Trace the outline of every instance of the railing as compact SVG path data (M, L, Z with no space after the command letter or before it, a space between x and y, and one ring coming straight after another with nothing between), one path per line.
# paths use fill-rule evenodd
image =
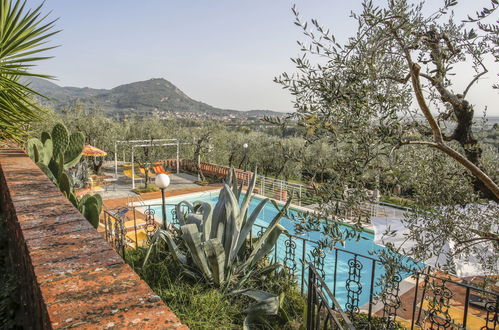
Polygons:
M277 242L269 258L275 262L281 262L297 281L303 295L307 292L308 304L314 305L314 310L309 310L313 315L307 321L312 329L318 329L320 324L324 324L333 329L350 326L341 313L342 308L351 320L357 319L359 313L367 314L364 322L370 324L375 316L380 317L388 326L401 317L409 322L411 329L417 327L441 329L465 328L479 324L479 329L496 329L498 324L499 293L478 289L472 285L424 272L415 272L413 276L416 283L410 294L404 296L400 291L400 282L410 274L397 272L389 285L382 287L376 283L386 266L378 259L336 247L325 252L316 241L286 232ZM123 257L127 248L136 248L144 245L137 237L137 232L144 231L149 238L157 229L160 219L156 218L155 209L160 208L162 204L140 206L141 212L134 206L129 207L126 214L120 217L113 211L105 210L102 224L105 228L105 237ZM250 236L250 245L253 239L262 235L266 227L255 224ZM172 208L168 217L172 228L179 225L174 205L167 205ZM381 307L375 310L375 305L381 301ZM144 217L146 224L138 225ZM128 229L126 223L134 224ZM382 294L376 299L382 289ZM341 306L339 300L343 302Z
M307 330L332 329L346 329L355 330L354 326L347 315L343 310L327 286L317 272L314 266L309 262L308 274L309 272L308 280L307 311Z
M291 196L293 200L293 204L301 206L317 206L319 202L318 193L316 189L308 185L301 184L264 176L258 174L256 182L254 193L266 197L281 201L285 201ZM383 205L377 202L367 203L362 203L354 208L340 200L336 201L335 215L349 219L361 216L366 218L387 215L394 216L387 211L387 204ZM221 179L225 179L229 173L230 167L226 166L203 162L199 162L199 166L204 175ZM237 178L245 187L249 186L252 177L254 173L250 171L245 171L238 169L234 169ZM180 159L179 164L181 170L191 172L196 172L197 162L190 159ZM165 166L176 170L176 159L167 159L159 162Z

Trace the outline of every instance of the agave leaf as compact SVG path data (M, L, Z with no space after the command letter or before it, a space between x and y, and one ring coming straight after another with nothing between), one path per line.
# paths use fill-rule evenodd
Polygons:
M259 240L256 244L254 249L248 258L246 262L246 266L252 267L262 258L269 254L274 247L281 233L285 231L284 227L278 224L277 224L271 229L267 229L263 236Z
M255 222L262 209L264 208L269 199L267 198L261 201L253 211L252 213L244 225L240 233L235 249L235 256L237 256L240 250L252 229ZM232 263L233 259L229 261Z
M181 251L176 244L173 238L169 232L161 229L160 234L162 238L167 244L172 254L179 264L183 265L187 265L187 259L186 257Z
M228 171L228 175L226 179L225 183L230 184L232 181L233 172L234 170L232 166L231 166Z
M266 249L270 248L270 249L274 246L269 244L271 243L266 241L267 239L283 216L287 213L287 209L288 209L291 202L291 197L282 209L280 209L277 215L273 219L260 239L256 243L252 252L248 258L239 268L239 271L255 263L260 259L256 258L257 254L260 256L265 255ZM279 234L285 230L281 225L279 229L280 230ZM277 232L274 232L273 235L277 235ZM264 250L260 251L263 246ZM276 239L277 241L278 235Z
M253 176L250 184L247 191L246 192L245 196L241 205L240 212L243 214L245 214L248 209L252 198L252 194L256 183L257 173L255 172Z
M206 241L210 239L210 235L212 223L212 208L210 204L208 203L203 203L202 210L203 218L201 226L202 237L203 241Z
M237 195L238 185L239 185L238 180L238 178L234 168L231 169L232 178L232 182L230 181L226 183L229 185L232 183L232 190L235 195Z
M205 278L210 281L212 280L212 275L208 265L206 256L202 248L201 239L201 235L196 225L194 224L188 224L181 227L182 237L188 249L193 260L197 267L202 273Z
M239 217L239 207L238 202L235 197L233 193L230 189L228 185L224 185L227 195L228 198L225 203L227 220L225 225L224 236L222 240L226 255L226 265L233 258L234 248L238 241L240 224L238 223L242 220Z
M218 239L211 239L206 241L204 245L204 250L205 250L208 262L208 265L211 271L214 283L217 287L221 287L224 283L225 279L225 253L222 245Z
M255 300L256 303L243 310L243 313L247 314L247 315L244 321L243 328L245 330L249 330L253 324L257 321L262 319L261 315L277 315L279 311L280 307L280 303L279 296L262 291L258 290L243 290L238 292Z
M187 266L187 260L186 256L182 253L174 241L170 233L164 230L158 230L154 235L145 257L142 267L146 265L152 251L156 247L160 240L163 240L168 245L169 249L172 253L172 255L179 264L183 266Z
M201 228L203 216L202 214L194 213L189 213L185 218L185 224L195 224L198 228L198 230L201 230Z
M228 217L229 211L233 213L234 213L235 218L239 218L240 210L238 200L228 185L224 184L224 188L222 189L226 190L226 193L227 201L225 204L226 206L229 205L231 206L231 209L226 208L227 217Z
M176 213L178 221L181 226L186 224L185 214L184 213L182 209L182 205L183 205L187 206L190 212L193 212L194 207L193 206L189 201L184 200L182 201L176 205Z
M225 209L226 194L225 189L221 189L219 194L219 198L213 210L211 229L209 238L213 238L218 237L222 241L219 231L220 223L226 223L226 207Z

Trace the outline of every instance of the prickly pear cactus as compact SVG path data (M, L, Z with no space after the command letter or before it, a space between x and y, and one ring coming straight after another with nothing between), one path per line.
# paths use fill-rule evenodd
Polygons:
M68 145L64 153L64 168L67 169L77 164L82 156L82 151L84 147L84 135L80 132L71 134Z
M69 133L66 127L62 124L58 123L53 128L51 136L52 136L53 144L53 153L56 158L60 154L64 155L69 143Z
M43 148L43 154L40 160L41 160L42 163L48 166L49 163L53 155L53 143L51 139L48 139L44 141Z
M53 127L52 134L43 131L41 136L41 140L34 138L27 141L26 149L29 155L36 163L43 172L54 182L70 201L85 217L96 229L99 224L99 218L102 208L102 200L101 196L97 194L93 195L86 194L80 200L75 194L71 180L65 170L77 164L82 156L81 153L84 147L84 136L80 132L69 135L67 128L62 124L57 124Z
M37 166L49 177L54 184L58 185L58 179L56 179L52 172L49 168L48 166L43 163L39 162L36 162Z
M93 195L87 195L83 196L80 202L82 212L86 219L96 228L98 227L99 223L99 217L101 212L102 206L102 201L101 196L97 194Z
M43 149L43 145L41 141L39 139L35 138L32 138L27 141L26 149L30 158L34 160L36 162L39 160L34 157L36 156L35 154L37 150L39 156L39 150Z
M74 192L71 192L68 197L69 200L73 205L74 206L80 210L80 212L81 213L83 213L80 209L79 207L79 203L77 198Z
M100 213L98 209L96 204L88 204L90 205L85 204L84 213L85 218L91 223L94 228L97 228L99 224L99 219Z
M68 198L72 191L72 186L68 176L64 171L60 176L59 179L59 187L62 193L63 192Z
M44 141L51 139L51 137L50 133L44 131L44 132L41 133L41 142L44 143L46 142Z

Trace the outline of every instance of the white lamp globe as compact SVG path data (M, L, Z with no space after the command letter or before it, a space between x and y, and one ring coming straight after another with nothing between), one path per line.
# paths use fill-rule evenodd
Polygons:
M246 143L244 143L243 146L243 148L246 148L244 149L248 148L248 144Z
M168 187L170 183L170 179L169 176L163 173L156 175L155 182L155 184L158 188L163 189L167 188Z

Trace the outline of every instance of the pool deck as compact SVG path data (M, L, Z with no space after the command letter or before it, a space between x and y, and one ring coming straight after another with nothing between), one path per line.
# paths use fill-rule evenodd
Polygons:
M173 190L167 190L166 195L170 197L178 196L188 194L208 191L212 190L214 191L218 190L222 188L222 184L210 184L212 185L202 186L197 185L193 187L177 189ZM104 205L108 208L113 209L119 207L126 207L130 197L122 197L111 199L107 199L103 201ZM140 194L140 197L145 201L157 199L161 198L161 192L151 192L149 193Z

